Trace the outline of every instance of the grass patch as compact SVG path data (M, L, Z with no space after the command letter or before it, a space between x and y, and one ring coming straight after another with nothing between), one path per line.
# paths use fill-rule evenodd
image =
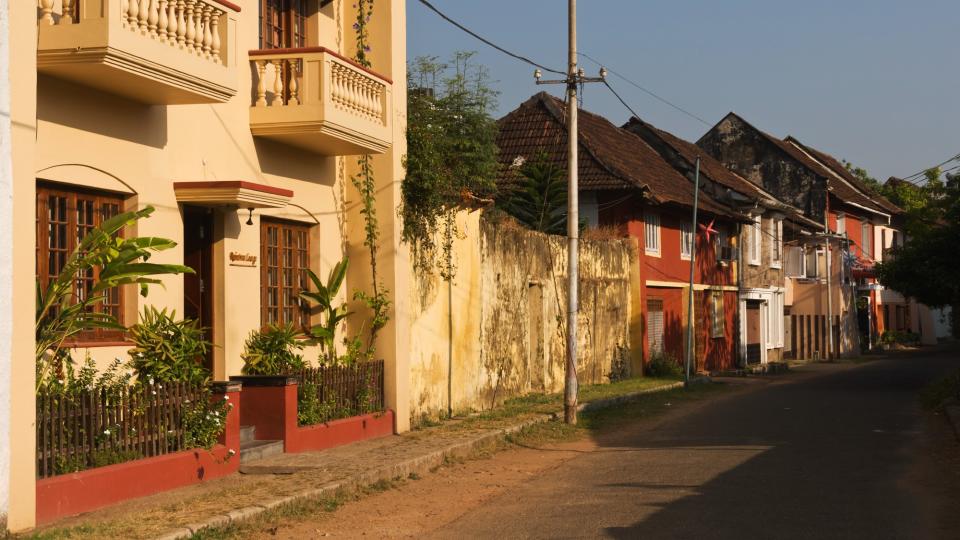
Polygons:
M960 370L950 375L938 379L929 384L921 390L920 397L921 404L926 410L937 411L942 410L946 402L951 398L955 398L960 399Z

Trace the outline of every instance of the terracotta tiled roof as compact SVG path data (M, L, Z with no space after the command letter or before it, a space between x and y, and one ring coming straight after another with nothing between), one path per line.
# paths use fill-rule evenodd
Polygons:
M623 127L628 130L641 129L655 137L674 150L688 165L692 171L697 158L700 157L700 170L702 174L712 181L750 198L761 200L765 206L783 211L803 221L809 221L803 216L802 211L795 207L779 200L764 189L729 169L718 160L709 155L693 143L680 138L649 123L636 117L632 117ZM807 223L817 225L815 221Z
M691 182L678 172L638 136L617 127L602 117L581 109L577 115L580 141L579 162L579 178L581 189L597 190L634 188L642 190L646 198L661 204L672 203L691 207L693 201L693 187ZM535 95L498 121L499 130L498 141L502 171L500 183L512 183L516 176L510 172L518 158L524 160L533 159L541 154L561 168L566 169L567 155L566 115L564 102L542 91ZM723 215L732 215L725 206L701 194L701 208L708 212Z
M883 196L874 191L853 174L839 161L833 156L802 143L797 139L791 136L787 136L786 141L799 146L821 163L851 184L865 196L869 198L876 206L885 211L892 214L900 214L904 211Z

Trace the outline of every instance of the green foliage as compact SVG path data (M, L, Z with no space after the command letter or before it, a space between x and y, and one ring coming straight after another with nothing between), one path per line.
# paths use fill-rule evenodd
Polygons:
M950 399L960 400L960 370L954 373L936 380L922 389L920 396L920 400L923 407L929 410L941 410Z
M614 357L611 363L611 371L609 374L609 380L612 383L627 379L629 375L630 355L630 350L626 347L618 343L615 350Z
M122 361L116 358L102 373L97 367L88 354L83 365L78 371L71 360L63 363L59 372L51 372L48 379L39 384L44 394L74 397L85 391L90 391L96 389L106 391L108 396L117 396L132 383L133 374L125 370Z
M313 382L301 381L298 387L298 424L302 426L321 424L337 418L343 418L355 415L355 413L347 408L337 406L336 401L331 397L322 402L319 397L319 387Z
M176 320L175 311L159 310L152 306L146 306L138 323L129 328L129 336L135 346L128 351L130 358L130 365L140 381L153 380L164 382L187 382L193 384L204 384L210 380L210 372L204 365L204 358L213 345L206 339L205 330L199 326L198 322L190 319Z
M654 377L683 378L683 367L676 359L665 353L653 353L647 365L646 375Z
M158 276L194 272L190 268L180 265L147 263L153 252L167 250L177 245L172 240L152 237L123 238L120 234L124 228L153 213L154 208L149 206L141 210L121 214L107 220L84 236L68 259L58 277L50 280L44 289L38 280L36 290L35 336L38 391L42 382L51 380L51 373L60 367L68 358L64 356L63 346L66 341L82 332L97 329L124 329L111 314L96 311L97 306L103 302L109 290L122 285L139 285L142 296L146 296L150 284L162 284ZM92 274L94 269L99 269L98 278L89 293L77 299L75 276Z
M193 404L188 402L183 405L181 421L184 433L184 449L203 448L210 451L217 443L226 426L226 422L229 411L234 407L225 394L223 400L213 400L208 386L203 397Z
M501 195L498 200L499 207L523 225L533 230L549 234L565 234L567 225L567 191L565 171L549 161L542 155L532 160L524 162L519 168L520 177L517 186L508 193Z
M314 285L315 291L302 292L301 297L316 304L320 311L322 319L320 323L310 328L311 339L318 344L321 350L320 354L322 363L337 364L336 337L343 322L350 314L345 305L334 305L335 299L342 287L348 266L348 259L339 262L331 269L326 284L311 270L307 270L308 275Z
M904 245L893 250L892 257L877 265L877 273L882 284L932 307L953 306L955 314L960 308L960 282L956 278L956 269L960 267L960 175L948 175L941 181L939 170L930 170L928 174L928 181L921 186L901 187L914 197L915 205L908 209L907 220L908 238ZM960 335L960 317L953 317L954 336Z
M887 345L895 344L912 345L918 345L920 341L920 335L912 332L891 330L892 331L886 331L881 335L880 340L881 343Z
M844 167L852 174L856 177L872 191L879 194L884 194L883 185L876 179L869 175L869 174L864 168L858 167L845 160L842 160Z
M436 57L420 57L408 66L408 111L406 174L401 186L402 202L400 213L403 222L402 239L412 247L415 265L423 269L439 268L444 279L451 279L456 271L450 257L436 257L436 236L442 232L442 249L447 255L456 232L452 217L465 201L485 201L495 193L495 183L498 166L496 139L497 125L489 112L496 106L496 92L490 88L489 73L485 67L472 61L475 52L457 52L448 63L439 63Z
M365 155L358 158L358 173L351 176L351 182L359 193L362 205L360 212L365 222L365 234L364 245L369 250L371 273L371 292L356 291L353 298L363 302L371 312L371 321L366 354L372 358L377 335L389 320L389 312L390 302L387 290L380 281L378 272L379 224L376 212L376 185L370 156ZM369 44L369 32L368 25L373 15L373 0L358 0L354 7L358 10L353 27L356 33L356 52L355 59L360 65L370 68L372 64L368 56L371 51ZM350 344L351 350L359 347L359 337Z
M300 338L300 334L291 323L283 326L271 325L264 330L252 331L245 342L245 348L242 358L244 362L243 373L253 375L286 375L295 373L307 366L302 357L297 351L302 350L305 344Z

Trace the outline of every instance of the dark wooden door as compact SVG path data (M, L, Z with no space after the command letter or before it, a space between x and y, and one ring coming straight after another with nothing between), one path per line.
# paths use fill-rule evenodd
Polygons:
M184 275L184 317L197 320L205 330L208 341L213 341L213 304L212 300L213 286L212 280L213 213L212 209L184 205L183 210L184 236L183 246L184 252L184 264L192 268L197 273ZM206 367L212 371L212 347L205 358Z
M761 301L749 300L746 303L746 331L747 353L747 362L750 364L759 363L762 359L762 340Z

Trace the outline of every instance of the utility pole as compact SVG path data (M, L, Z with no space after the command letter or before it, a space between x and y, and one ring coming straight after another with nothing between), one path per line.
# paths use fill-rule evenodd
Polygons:
M576 0L568 0L568 19L569 23L568 38L568 70L566 79L541 81L542 74L538 68L534 74L537 84L566 84L567 93L568 165L568 207L567 220L568 242L568 293L564 404L564 419L567 424L576 424L577 395L578 385L576 370L578 325L577 326L578 303L578 253L579 227L578 204L578 166L577 85L586 82L603 82L607 71L601 67L599 78L587 78L577 64L576 35Z
M688 387L690 383L693 354L694 337L693 332L693 308L695 267L696 259L697 220L699 191L700 171L700 157L697 155L695 169L695 181L694 200L691 229L693 236L691 251L689 278L688 301L687 326L687 343L685 359L684 384Z

